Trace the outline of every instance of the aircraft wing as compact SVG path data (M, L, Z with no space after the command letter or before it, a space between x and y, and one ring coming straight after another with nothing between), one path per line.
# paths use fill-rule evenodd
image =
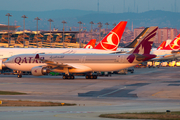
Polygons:
M64 63L61 63L53 61L43 59L39 57L39 54L36 54L35 59L36 59L42 62L47 64L47 66L50 66L54 68L54 67L58 68L56 67L61 68L65 68L63 67L70 68L74 68L74 67Z
M91 68L83 65L77 64L73 64L61 63L59 62L46 60L39 57L39 54L36 54L35 59L36 59L42 62L47 64L47 67L52 68L49 70L62 69L66 68L71 69L77 69L74 71L81 72L86 72L91 71Z

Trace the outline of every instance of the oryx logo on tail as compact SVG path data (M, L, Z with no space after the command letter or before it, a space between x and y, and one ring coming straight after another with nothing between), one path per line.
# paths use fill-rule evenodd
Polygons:
M132 54L126 59L130 62L128 63L132 63L135 59L136 58L143 60L143 61L150 58L150 57L154 57L155 56L150 54L150 53L154 39L155 36L157 31L158 27L151 27L142 38L141 42L130 52ZM144 59L141 59L142 58Z
M107 35L103 38L103 39L94 49L109 50L116 51L118 47L120 41L125 28L127 23L127 21L123 21L121 22Z

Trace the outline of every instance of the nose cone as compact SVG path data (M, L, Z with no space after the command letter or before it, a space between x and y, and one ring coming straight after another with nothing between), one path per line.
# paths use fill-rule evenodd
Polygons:
M10 58L8 58L5 62L4 60L4 64L7 68L10 62Z

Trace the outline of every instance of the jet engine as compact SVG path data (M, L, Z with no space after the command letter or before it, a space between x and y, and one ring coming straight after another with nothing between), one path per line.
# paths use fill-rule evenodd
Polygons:
M39 66L35 67L34 66L31 70L32 75L37 76L42 76L47 74L48 72L48 70L46 68Z
M2 60L0 60L0 70L2 70L3 66Z
M0 61L0 70L2 70L3 68L7 68L6 67L3 62L5 61L1 60Z

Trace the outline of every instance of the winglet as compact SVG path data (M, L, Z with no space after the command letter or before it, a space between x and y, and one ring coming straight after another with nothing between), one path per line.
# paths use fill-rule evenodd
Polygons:
M141 38L142 38L149 28L150 27L146 27L133 41L134 42L132 42L127 46L123 47L126 48L133 48L137 45Z
M110 33L106 35L103 39L94 49L107 50L109 50L116 51L120 42L121 38L126 26L127 22L128 21L122 21L116 25L113 30L109 32Z

